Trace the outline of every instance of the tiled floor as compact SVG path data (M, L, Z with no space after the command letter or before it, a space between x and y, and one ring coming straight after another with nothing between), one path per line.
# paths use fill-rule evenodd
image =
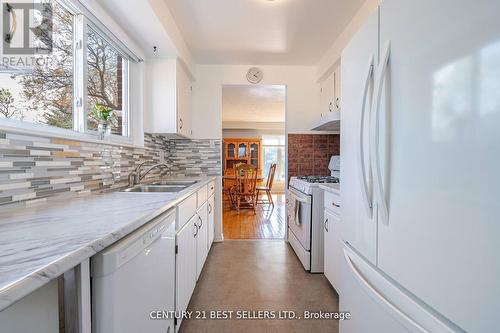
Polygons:
M223 234L225 239L284 239L286 230L286 215L285 194L273 194L273 200L275 204L274 210L271 205L263 204L259 204L256 210L256 215L252 209L242 209L239 214L226 203L223 210Z
M207 315L213 310L272 310L276 311L283 310L295 311L298 316L302 316L304 311L338 311L338 296L326 279L323 274L312 274L305 272L289 245L285 241L272 240L244 241L233 240L222 243L214 243L191 300L188 311L207 311ZM183 321L180 333L222 333L226 332L247 333L259 333L298 332L317 333L326 332L333 333L338 332L338 322L333 320L215 320L192 319Z

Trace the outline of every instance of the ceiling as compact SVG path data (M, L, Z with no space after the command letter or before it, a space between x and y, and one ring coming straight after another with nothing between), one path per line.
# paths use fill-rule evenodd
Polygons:
M148 4L148 0L96 0L96 3L102 7L120 26L134 41L144 52L146 57L161 56L171 56L176 54L175 46L160 20L156 18L155 10ZM153 51L153 45L157 46L159 51L155 54Z
M165 0L197 63L214 64L245 64L292 65L316 65L322 56L344 29L354 15L364 2L364 0L214 0L207 1L192 0Z
M286 90L285 86L275 85L258 85L254 86L244 85L228 85L223 87L222 102L223 106L222 121L226 122L277 123L281 123L285 121L285 110Z

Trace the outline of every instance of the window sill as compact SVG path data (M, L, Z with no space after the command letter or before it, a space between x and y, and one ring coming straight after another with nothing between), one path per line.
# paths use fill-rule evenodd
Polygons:
M99 144L125 147L128 148L135 148L150 149L142 145L134 144L130 138L121 138L117 136L112 136L106 139L102 140L96 138L96 135L88 134L65 129L52 127L46 128L48 126L29 123L23 123L9 124L10 120L0 119L0 130L12 133L24 135L45 137L48 138L54 138Z

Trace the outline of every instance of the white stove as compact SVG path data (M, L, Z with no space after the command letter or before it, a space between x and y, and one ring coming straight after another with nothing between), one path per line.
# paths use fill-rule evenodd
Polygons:
M289 187L287 194L288 236L288 241L306 270L312 273L323 273L323 190L319 188L319 184L326 184L339 183L339 178L330 176L300 176L298 177L291 177Z
M296 177L291 177L290 186L291 186L300 191L307 194L312 194L312 188L318 188L320 184L328 184L339 183L339 178L332 176L298 176Z

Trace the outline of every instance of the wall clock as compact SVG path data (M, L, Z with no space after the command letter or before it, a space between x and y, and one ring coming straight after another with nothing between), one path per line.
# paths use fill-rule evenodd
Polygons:
M261 69L254 67L253 67L249 69L247 73L247 79L250 83L255 84L260 83L263 78L263 73Z

